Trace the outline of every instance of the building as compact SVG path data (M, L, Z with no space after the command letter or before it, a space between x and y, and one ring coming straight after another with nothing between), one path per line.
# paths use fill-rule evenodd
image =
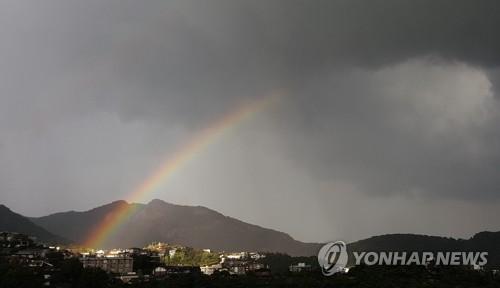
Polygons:
M46 249L36 248L31 248L27 249L21 250L14 254L13 256L20 257L18 258L37 259L45 259L46 254L47 250Z
M0 231L0 243L3 244L10 244L10 247L15 246L17 246L23 249L24 248L26 248L37 245L37 237L31 236L25 234L13 232L6 231L2 231L1 233Z
M131 273L123 274L121 275L116 277L116 279L119 279L125 283L130 284L131 284L135 281L139 280L140 278L138 274L134 272L129 272Z
M103 269L103 270L115 273L126 274L132 272L133 268L133 257L81 257L80 260L84 267L94 267Z
M247 258L248 257L248 253L246 252L241 252L239 253L232 253L227 255L226 257L227 259L236 260L242 260Z
M228 267L227 268L230 274L237 275L245 275L248 271L248 265L242 264L240 265L236 265Z
M296 265L290 265L289 267L289 271L292 272L296 272L309 271L313 270L311 269L311 265L307 265L304 263L299 263Z
M216 264L214 265L208 266L204 266L200 267L201 272L207 275L211 275L216 271L222 269L222 265L220 264Z
M171 258L175 256L177 250L176 249L172 249L170 250L169 251L169 257Z
M154 277L159 278L167 276L165 275L180 274L200 274L201 270L199 266L170 266L162 264L154 269L153 272Z

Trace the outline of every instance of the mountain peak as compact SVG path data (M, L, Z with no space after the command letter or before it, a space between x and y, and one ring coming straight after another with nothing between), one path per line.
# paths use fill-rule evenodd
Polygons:
M111 210L115 209L120 206L123 206L130 205L127 201L123 200L117 200L110 203L99 206L90 210L90 211L95 210L107 210L111 209Z
M172 207L177 206L177 205L170 203L167 202L163 200L159 199L153 199L145 206L155 208L166 207Z
M122 229L102 244L104 248L141 246L154 241L158 241L198 248L208 248L218 251L260 251L285 252L291 255L314 255L317 251L318 245L303 243L295 240L287 234L244 222L224 215L218 212L202 206L192 206L171 204L160 199L153 199L147 205L134 203L130 204L122 200L111 203L88 211L76 213L61 213L38 218L33 221L43 227L79 242L83 243L88 235L107 217L122 205L137 205L141 206L132 217L126 219Z
M117 200L112 202L111 201L110 205L127 205L131 203L126 202L128 201L122 200Z
M147 205L152 204L172 204L170 203L169 203L163 200L155 198L156 199L152 199Z

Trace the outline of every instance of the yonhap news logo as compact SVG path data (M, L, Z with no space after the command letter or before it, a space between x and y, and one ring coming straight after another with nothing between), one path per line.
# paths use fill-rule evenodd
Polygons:
M320 250L318 254L318 260L320 267L321 265L322 273L326 276L330 276L336 273L341 271L347 265L348 258L345 241L338 241L333 243L329 243L323 246Z
M359 252L353 251L352 255L355 265L363 264L368 266L375 265L401 265L405 266L412 265L427 265L433 262L433 265L454 266L469 266L480 267L487 264L487 260L488 252L405 252L401 251L397 252ZM347 244L341 240L333 243L328 243L321 248L318 254L318 262L321 268L322 272L325 276L330 276L338 272L347 272L346 266L348 262Z

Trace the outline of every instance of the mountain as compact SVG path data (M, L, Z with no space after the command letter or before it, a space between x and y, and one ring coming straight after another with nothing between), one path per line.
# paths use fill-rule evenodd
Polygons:
M117 210L126 209L132 209L136 211L122 223L117 233L106 240L101 247L92 248L132 247L145 245L154 241L159 241L171 244L178 244L198 248L208 248L218 251L256 251L285 252L291 255L316 255L321 245L297 241L287 234L255 225L249 224L227 216L205 207L176 205L156 199L147 204L130 204L124 201L118 201L83 212L63 212L37 218L30 218L33 222L52 232L74 240L79 243L84 243L86 239L99 225L103 219L113 217Z
M118 201L83 212L68 211L41 217L28 219L0 205L0 229L16 231L38 236L40 240L49 239L56 234L83 244L90 234L98 229L103 220L113 218L119 210L135 211L121 223L116 234L109 237L102 243L102 247L92 248L110 248L143 246L154 241L183 245L198 248L208 248L218 251L253 251L284 252L293 256L315 256L322 245L317 243L305 243L295 240L288 234L246 223L201 206L191 206L175 205L156 199L147 204L128 203L124 201ZM350 255L349 260L351 265L354 259L352 252L440 252L469 251L488 252L488 263L494 266L500 267L500 232L481 232L466 240L442 237L410 234L392 234L376 236L348 244L347 249Z
M479 232L469 239L458 239L443 237L409 234L392 234L376 236L348 244L347 249L349 256L349 264L353 266L354 262L353 252L435 252L460 252L464 251L477 252L488 252L488 265L496 267L500 267L500 232Z
M70 211L57 213L42 217L34 218L36 217L28 218L33 222L42 227L52 232L74 240L76 243L83 244L88 236L92 231L96 231L103 220L113 215L125 205L127 206L131 205L143 208L144 204L129 204L124 201L116 201L109 204L105 205L83 212ZM127 246L114 245L110 248L123 247L129 247ZM144 243L137 243L136 245L143 244Z
M54 234L35 224L25 217L12 211L7 207L0 204L0 231L4 231L15 232L37 237L37 241L50 244L61 244L70 242L70 241Z

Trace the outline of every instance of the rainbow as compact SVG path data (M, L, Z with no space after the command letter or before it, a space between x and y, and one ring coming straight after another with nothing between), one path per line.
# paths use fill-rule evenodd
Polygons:
M150 195L171 178L173 174L181 169L194 158L203 151L224 134L228 132L244 120L255 115L260 111L274 103L281 97L282 93L269 93L237 107L229 113L218 119L206 128L197 133L191 140L187 142L175 153L166 159L162 165L145 181L125 199L133 203L146 198ZM137 205L130 205L124 202L118 202L117 207L90 232L85 242L85 247L98 248L102 246L106 240L110 238L117 233L122 225L135 213Z

